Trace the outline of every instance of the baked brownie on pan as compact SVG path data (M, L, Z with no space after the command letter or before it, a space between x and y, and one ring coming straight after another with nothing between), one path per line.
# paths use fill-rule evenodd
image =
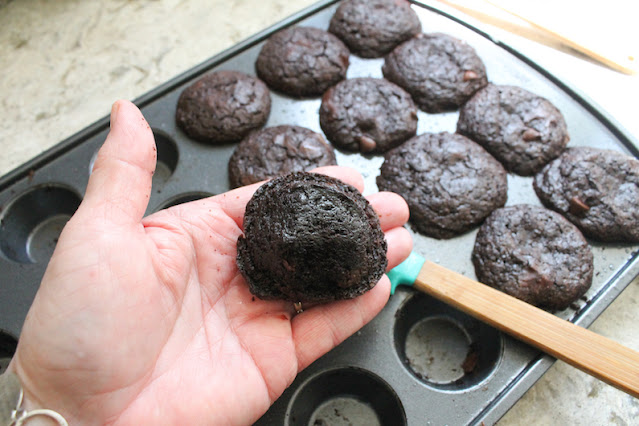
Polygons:
M581 229L586 236L596 240L607 242L639 242L639 160L616 151L584 147L568 148L559 158L554 160L535 176L534 189L544 205L562 214Z
M507 199L507 176L504 167L479 145L463 136L444 132L435 134L428 133L417 136L386 153L377 184L379 189L398 193L406 200L410 208L410 222L419 233L436 238L450 238L466 231L480 223L495 209L503 206Z
M336 179L322 175L304 172L296 172L272 180L262 185L247 204L244 219L244 235L239 238L237 244L237 265L248 283L252 293L262 299L282 299L294 302L325 302L340 299L353 298L373 288L385 272L387 261L386 255L387 245L376 214L368 202L355 188Z
M188 87L182 92L177 103L176 116L177 125L190 137L200 141L217 144L239 141L252 130L262 127L266 122L270 113L271 103L269 90L263 82L256 78L237 71L218 71L204 76Z
M431 34L421 34L397 46L386 58L382 70L386 78L402 87L411 94L418 107L427 112L432 113L457 109L477 91L487 85L487 79L485 65L472 47L462 41L443 33L433 33Z
M384 56L400 43L420 33L421 25L419 19L407 0L346 0L340 4L330 22L329 31L337 36L347 45L351 52L365 58L372 58Z
M319 114L321 128L332 143L338 147L348 151L368 153L382 153L400 144L415 135L417 127L417 110L409 94L398 86L384 79L372 78L356 78L344 80L326 91L322 98Z
M497 209L484 221L478 232L472 254L472 259L478 280L526 302L552 311L565 309L582 296L590 288L593 276L593 253L579 229L558 213L541 207L524 204Z
M308 171L317 167L337 164L333 148L321 135L303 127L287 125L281 125L262 129L252 133L238 144L229 161L229 176L231 187L237 187L259 182L263 180L296 171Z
M560 111L548 100L519 87L513 86L490 84L477 92L461 109L456 130L482 145L505 166L507 170L520 175L529 176L534 174L563 151L569 140L566 124Z
M349 63L349 50L339 38L328 32L317 28L307 27L292 27L278 32L271 36L262 47L256 62L256 69L258 76L262 79L272 88L283 93L296 97L319 96L328 88L346 77L346 73Z

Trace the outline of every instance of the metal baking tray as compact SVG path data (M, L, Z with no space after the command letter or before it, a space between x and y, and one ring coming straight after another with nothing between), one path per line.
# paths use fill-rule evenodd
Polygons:
M552 364L555 360L427 296L402 287L390 299L383 311L368 325L305 370L256 424L319 425L328 424L441 425L490 424L496 422ZM0 367L10 356L61 229L82 199L95 155L109 130L107 116L0 179ZM236 145L212 146L193 141L176 127L174 116L177 99L184 88L207 72L220 69L239 70L254 75L254 62L265 39L276 31L291 25L315 26L325 30L336 7L335 1L322 1L218 55L136 100L155 133L158 150L158 164L147 214L175 204L228 191L227 162ZM549 99L564 113L571 137L570 146L583 145L614 149L639 157L639 143L579 94L511 48L457 18L425 4L413 2L425 32L444 32L470 43L485 62L490 82L518 85ZM639 273L639 246L592 243L595 271L593 285L586 295L570 308L556 315L587 327ZM475 279L470 255L477 230L449 240L437 240L414 234L414 249L426 258ZM296 124L321 133L318 117L320 98L296 100L272 91L272 111L267 125ZM375 181L383 157L337 152L338 164L355 167L364 175L368 194L377 191ZM540 205L532 187L532 178L509 175L508 205L527 203ZM455 131L458 112L429 114L419 111L418 132ZM363 59L352 55L347 77L381 77L382 59Z

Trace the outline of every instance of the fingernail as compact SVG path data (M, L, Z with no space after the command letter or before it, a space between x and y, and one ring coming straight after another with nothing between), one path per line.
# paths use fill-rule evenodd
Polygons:
M119 109L120 109L120 105L119 101L116 101L112 106L110 118L110 124L112 128L116 123Z

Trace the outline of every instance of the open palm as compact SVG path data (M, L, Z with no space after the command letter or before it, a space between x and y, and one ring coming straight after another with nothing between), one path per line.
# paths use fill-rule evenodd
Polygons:
M59 411L72 424L249 424L261 416L301 370L371 320L384 305L390 291L386 276L374 289L356 299L315 306L296 316L291 302L254 299L236 266L236 240L241 233L244 207L258 185L173 207L142 218L148 202L156 157L152 132L135 105L121 100L113 106L110 133L99 154L83 202L63 232L24 325L18 348L10 367L22 380L29 407L44 407ZM400 196L381 192L368 198L378 213L389 245L389 268L400 262L411 250L411 239L403 227L409 212ZM363 189L361 177L352 170L336 167L319 170Z

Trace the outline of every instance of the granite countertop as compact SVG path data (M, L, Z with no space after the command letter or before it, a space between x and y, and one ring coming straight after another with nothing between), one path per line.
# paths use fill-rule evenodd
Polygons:
M50 1L42 0L22 1L0 0L0 92L2 96L0 107L0 176L109 113L111 105L117 98L134 99L230 46L312 4L315 0L161 0ZM499 425L540 424L601 424L632 425L639 417L639 401L561 362L557 362L500 421ZM522 37L514 37L514 46L560 78L581 89L632 134L639 137L636 102L639 97L639 77L623 75L591 61L547 40L535 41ZM639 283L636 279L608 308L590 329L639 351L639 336L636 326L639 321ZM478 23L492 34L500 35L502 30L485 23Z

